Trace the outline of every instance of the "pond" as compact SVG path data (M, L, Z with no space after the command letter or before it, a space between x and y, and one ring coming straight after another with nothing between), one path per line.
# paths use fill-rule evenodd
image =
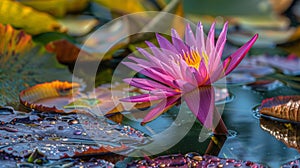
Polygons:
M0 3L0 35L0 167L173 167L300 167L300 137L299 115L300 71L299 32L300 10L298 1L281 1L280 5L271 0L255 1L244 3L234 0L225 3L219 0L201 2L174 0L110 1L102 0L75 0L49 1L47 5L41 1L23 0L17 1L7 0ZM219 115L227 128L218 125Z

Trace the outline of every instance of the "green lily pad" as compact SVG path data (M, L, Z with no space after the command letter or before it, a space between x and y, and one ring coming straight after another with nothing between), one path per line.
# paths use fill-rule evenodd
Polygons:
M100 100L95 98L79 98L81 99L77 99L74 101L63 107L66 108L89 108L94 106L100 103Z
M10 25L4 26L0 25L0 35L1 39L3 39L0 43L0 80L2 81L0 85L0 105L7 105L5 104L17 105L19 101L18 96L19 96L19 92L29 86L36 85L34 84L55 80L71 80L71 74L66 67L59 64L53 55L46 52L43 47L35 43L31 40L31 36L28 35L22 31L14 30Z

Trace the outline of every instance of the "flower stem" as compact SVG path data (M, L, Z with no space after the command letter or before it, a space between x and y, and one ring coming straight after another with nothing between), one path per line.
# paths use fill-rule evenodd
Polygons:
M217 127L213 128L213 133L216 135L227 135L228 133L227 128L222 118L221 117L221 116L216 107L214 107L213 121L214 125L217 125L215 126Z

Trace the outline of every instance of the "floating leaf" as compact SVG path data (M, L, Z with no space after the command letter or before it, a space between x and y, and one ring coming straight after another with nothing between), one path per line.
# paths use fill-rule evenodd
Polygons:
M30 34L37 34L45 32L56 31L62 32L65 31L61 26L54 18L49 15L48 14L36 11L30 7L25 6L18 2L13 1L9 0L3 0L5 1L0 1L0 23L5 24L10 24L15 27L20 28L21 28Z
M63 18L59 19L59 21L61 24L62 25L68 29L68 34L74 36L80 36L84 35L88 33L99 24L99 21L95 18L93 16L85 15L68 15Z
M5 124L10 123L17 120L18 119L24 119L29 117L29 114L24 112L16 111L12 108L10 107L1 107L0 110L0 117L1 115L0 122L1 124Z
M236 17L235 20L239 26L241 26L242 29L247 30L256 30L260 29L273 30L281 30L285 29L289 27L290 21L287 17L270 15L266 15L268 16L256 16Z
M22 31L16 31L9 25L3 26L5 25L0 24L0 40L1 38L0 45L0 57L1 55L0 62L2 64L6 64L8 60L8 58L14 55L18 55L29 50L32 46L33 45L32 40L30 35L28 35ZM8 56L7 57L5 60L4 56Z
M79 47L72 43L67 40L63 39L62 40L58 40L51 42L46 45L46 49L50 52L56 53L56 57L59 62L65 64L74 64L78 57L80 52L80 56L82 60L83 58L83 56L85 61L91 61L96 58L93 58L92 54L89 53L79 48Z
M100 5L100 4L93 2L90 3L90 8L91 12L93 15L101 20L103 20L105 22L112 20L112 15L109 9Z
M123 14L126 14L139 12L143 12L147 10L151 11L152 10L156 10L158 9L149 2L151 1L145 0L133 0L127 1L117 0L113 1L107 0L93 0L93 1L109 8L110 9Z
M228 40L237 45L240 45L247 41L253 34L258 33L260 36L254 46L259 47L272 47L276 45L277 44L279 44L288 42L292 35L294 34L295 30L294 28L291 28L287 29L274 30L270 29L260 29L248 30L244 30L232 32L228 35Z
M266 80L258 80L243 87L245 88L249 88L253 90L260 91L271 91L283 86L283 83L277 80L270 80L264 79Z
M136 104L138 103L122 102L118 100L125 97L124 93L124 89L126 89L126 85L121 87L117 84L115 88L108 88L104 86L96 88L95 90L91 92L86 94L78 92L80 85L77 83L73 83L57 81L53 81L39 84L21 91L20 96L20 102L25 106L29 108L37 110L41 112L52 112L69 114L72 113L80 113L87 114L95 116L99 116L110 115L124 111L136 108L143 108L151 106L149 102ZM139 92L136 90L132 92Z
M22 3L28 6L30 6L40 11L48 12L49 13L55 16L61 17L65 15L68 12L77 12L81 11L87 7L89 0L46 0L48 1L40 0L18 0Z
M82 152L77 152L77 151L75 152L73 157L78 157L88 155L96 155L108 153L119 152L124 150L128 150L128 147L126 145L122 145L118 147L104 146L103 146L96 148L91 147L86 150Z
M92 98L80 98L78 99L77 99L69 104L63 107L67 109L70 108L90 108L100 103L101 103L98 99Z
M291 0L269 0L270 3L273 9L273 11L274 11L278 14L280 14L286 10L291 5L293 1Z
M65 113L66 111L67 110L63 109L65 103L72 100L73 98L73 94L76 95L80 86L78 83L73 83L57 81L53 81L53 82L38 84L34 86L21 91L19 98L20 98L20 102L25 106L29 108L44 112L48 112L51 111L61 113ZM72 110L70 111L67 112L77 112Z
M288 57L278 56L270 56L263 55L253 58L256 62L267 65L277 68L282 71L285 75L288 75L295 76L300 74L300 58L299 58L294 55L289 55Z
M108 123L105 118L95 118L79 114L61 115L50 113L42 113L39 118L25 119L21 119L17 122L6 124L0 127L0 136L2 145L0 155L0 159L2 161L1 152L14 157L30 157L26 160L30 162L35 162L39 160L41 155L50 160L56 159L55 160L68 157L83 157L93 155L104 155L112 153L125 154L132 151L136 145L142 145L147 143L151 140L145 136L139 131L131 127ZM35 115L35 112L30 112L29 115Z
M300 110L300 96L296 96L280 96L269 98L263 100L260 107L259 108L260 113L266 116L274 117L278 119L285 120L293 122L300 122L300 114L299 116Z
M0 77L1 81L0 88L0 105L5 105L9 103L16 105L18 101L19 92L29 86L40 82L52 80L56 79L60 79L67 80L71 78L70 72L64 67L59 67L57 62L53 56L47 53L39 46L35 44L31 41L31 37L22 31L14 30L10 25L4 26L0 25L0 35L1 39L0 46Z

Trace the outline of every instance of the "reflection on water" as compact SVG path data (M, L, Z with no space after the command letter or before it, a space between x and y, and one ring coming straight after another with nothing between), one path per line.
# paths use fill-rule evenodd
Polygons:
M271 167L279 167L283 164L296 159L300 157L300 155L298 151L292 148L288 148L285 144L275 138L260 127L259 115L254 116L256 107L261 103L261 101L267 97L273 97L279 95L290 95L294 93L294 91L290 89L284 88L279 88L274 91L270 92L264 92L264 94L252 90L248 90L240 87L233 87L228 90L235 95L235 99L231 102L225 105L224 111L222 116L226 125L229 130L233 130L237 132L236 137L232 138L227 138L218 156L223 157L233 158L241 160L250 160L254 162L258 162ZM258 112L255 114L259 114Z
M300 125L296 124L278 121L269 119L261 118L260 121L260 125L262 129L266 131L272 135L278 140L282 142L288 146L288 147L298 149L296 150L300 151Z

